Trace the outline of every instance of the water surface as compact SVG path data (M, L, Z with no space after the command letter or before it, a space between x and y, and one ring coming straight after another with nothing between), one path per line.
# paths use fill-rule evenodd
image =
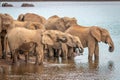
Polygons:
M13 3L15 7L7 8L0 7L0 13L8 13L14 17L16 20L18 16L18 15L22 13L22 14L31 12L34 13L38 14L45 17L46 19L51 16L53 15L57 15L61 17L66 16L71 17L75 17L80 25L88 26L97 25L101 27L106 28L110 33L114 43L115 47L115 51L112 53L108 52L108 45L107 45L103 43L99 43L100 47L100 58L99 62L88 62L87 56L88 58L88 53L87 48L85 48L84 55L75 57L74 60L72 60L66 63L55 63L43 62L45 63L41 66L35 66L33 63L25 64L24 61L18 65L14 65L8 64L10 65L4 66L2 63L0 66L0 79L4 78L4 80L45 80L43 79L48 80L119 80L120 68L120 54L119 56L120 50L120 34L119 36L120 28L120 15L119 17L120 11L120 3L119 1L117 2L35 2L37 3L31 2L37 7L27 8L20 7L20 4L23 2L12 2L12 5Z

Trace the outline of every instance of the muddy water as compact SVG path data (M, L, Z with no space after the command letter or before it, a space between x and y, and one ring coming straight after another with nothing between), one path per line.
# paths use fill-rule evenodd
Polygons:
M27 64L24 63L24 61L19 61L19 63L15 65L7 64L8 65L3 64L3 66L1 63L0 70L0 80L117 80L119 79L119 72L116 68L120 67L120 65L115 65L114 61L110 60L106 60L103 58L104 60L94 61L89 61L86 59L84 58L87 58L87 55L83 56L78 56L73 59L75 60L70 60L67 62L52 62L44 62L44 64L42 65L34 65L34 62L30 62ZM102 62L100 64L100 61L104 61ZM118 73L116 73L117 71Z
M17 3L12 3L17 7L8 8L4 8L0 7L0 13L7 13L11 15L16 19L17 19L18 15L22 13L26 13L33 12L45 17L46 18L47 18L53 15L57 15L61 17L66 16L71 17L75 17L80 25L90 26L93 25L97 25L102 27L106 29L110 32L112 38L115 45L115 49L113 53L108 52L108 45L101 43L99 44L100 48L99 53L100 51L99 57L100 55L99 61L88 61L87 56L88 58L88 52L86 47L82 56L78 56L73 59L75 60L70 60L67 62L44 62L44 64L40 66L37 66L33 64L35 63L30 61L29 64L25 64L24 61L19 61L19 64L15 65L12 65L11 62L4 62L6 61L0 59L0 80L120 80L120 76L119 78L120 72L120 25L120 2L68 2L70 3L67 2L63 4L63 2L45 2L35 3L37 4L36 7L30 8L23 8L19 7L20 3L16 2Z

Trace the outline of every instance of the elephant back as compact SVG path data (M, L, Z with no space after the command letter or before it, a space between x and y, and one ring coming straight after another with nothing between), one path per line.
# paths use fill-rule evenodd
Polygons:
M43 24L47 23L46 22L46 19L42 16L32 13L25 13L27 14L23 14L19 15L17 20L22 21L26 21L39 22Z

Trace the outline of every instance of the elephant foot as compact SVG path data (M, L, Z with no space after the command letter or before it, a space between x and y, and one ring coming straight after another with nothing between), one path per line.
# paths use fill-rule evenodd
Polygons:
M28 64L28 60L25 60L25 63Z
M66 57L62 57L62 60L67 60L67 58Z
M42 65L44 63L42 62L35 62L35 65Z
M13 60L12 65L17 65L19 63L14 61Z
M69 56L68 59L71 60L73 58Z
M6 59L6 56L2 56L2 59Z
M6 55L4 51L2 56L0 56L2 59L6 59Z
M95 56L95 60L98 61L99 60L99 56Z
M91 61L92 61L92 56L88 56L88 60Z

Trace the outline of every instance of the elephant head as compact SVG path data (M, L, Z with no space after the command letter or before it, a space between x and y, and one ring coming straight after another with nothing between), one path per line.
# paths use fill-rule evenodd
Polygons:
M84 50L80 40L77 36L74 36L66 33L67 41L66 43L69 47L78 48L80 53L83 53Z
M24 21L24 14L20 14L17 19L19 21Z
M30 22L29 25L26 26L26 28L34 30L37 29L41 29L45 30L45 29L44 25L38 22Z
M84 50L81 42L79 38L80 37L74 36L73 37L73 43L77 44L76 45L76 48L79 48L79 52L82 53L83 53Z
M62 42L64 43L67 42L67 38L66 38L64 33L60 31L54 30L45 30L47 31L43 32L42 37L42 43L46 45L51 45L52 47L55 43Z
M74 25L77 25L77 20L75 18L63 17L61 18L59 18L55 23L55 27L56 25L57 30L59 30L63 32L69 28L70 27Z
M109 45L109 51L112 52L114 51L114 44L108 31L105 29L98 27L94 26L93 28L92 26L90 31L92 36L99 42L101 41Z
M13 22L13 18L8 14L0 14L0 33L2 30L6 30L10 27L13 27L11 25Z

